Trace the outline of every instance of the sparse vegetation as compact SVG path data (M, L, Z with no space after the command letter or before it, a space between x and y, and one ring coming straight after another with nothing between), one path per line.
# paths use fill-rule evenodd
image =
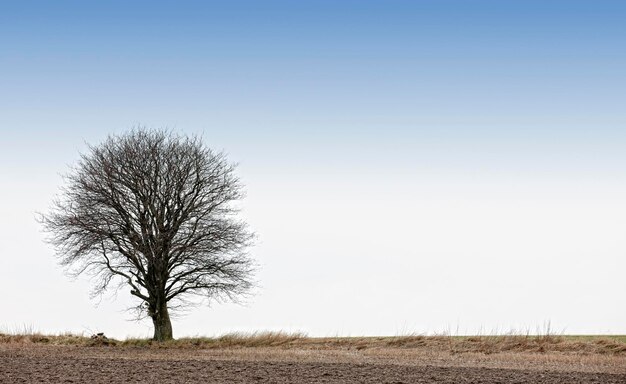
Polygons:
M232 333L216 337L196 337L182 338L165 342L155 342L151 339L133 338L122 340L96 338L83 335L64 334L54 335L46 335L36 332L31 333L0 333L0 343L35 344L87 346L103 346L145 348L216 349L249 348L267 348L317 350L339 350L424 349L438 352L491 354L516 352L533 353L545 353L622 355L626 355L626 336L611 336L521 335L514 334L482 336L414 335L387 337L342 337L314 338L302 333L272 332Z

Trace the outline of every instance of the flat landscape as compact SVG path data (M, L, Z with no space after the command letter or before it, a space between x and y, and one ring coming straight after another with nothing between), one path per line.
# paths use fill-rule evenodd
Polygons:
M412 336L376 338L315 338L278 334L261 334L250 336L234 335L211 339L184 339L162 344L141 340L116 341L65 336L0 336L0 383L214 383L626 383L626 344L623 337L504 336L476 337Z

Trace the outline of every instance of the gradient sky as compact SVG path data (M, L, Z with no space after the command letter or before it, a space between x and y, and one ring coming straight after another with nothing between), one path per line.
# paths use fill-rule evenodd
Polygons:
M392 335L413 332L484 333L543 329L549 321L553 331L571 333L626 333L626 24L625 1L334 1L130 1L3 1L0 5L0 291L2 295L1 329L18 330L25 326L48 332L105 332L116 337L150 335L151 322L134 323L123 310L132 303L126 291L94 301L89 298L89 281L64 277L35 220L35 212L46 212L68 169L88 143L95 144L111 133L121 133L138 124L202 135L211 148L226 150L247 187L244 215L260 238L252 253L260 264L259 288L246 305L220 304L194 310L175 320L175 335L213 334L244 330L299 330L314 335Z

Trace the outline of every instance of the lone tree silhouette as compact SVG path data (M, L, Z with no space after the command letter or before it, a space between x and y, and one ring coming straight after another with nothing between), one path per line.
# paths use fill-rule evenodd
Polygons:
M198 137L179 136L168 131L137 128L125 134L109 137L99 146L91 146L66 177L67 184L54 202L50 212L42 216L41 220L60 261L69 273L76 276L87 273L96 279L94 294L101 294L113 285L119 288L128 285L131 294L140 301L136 308L140 314L150 316L154 325L154 340L161 341L173 339L173 331L168 309L179 308L198 303L200 298L212 300L235 300L252 287L253 263L246 251L254 238L245 223L237 219L237 201L243 197L241 182L234 174L235 165L229 163L223 153L217 153L206 147Z

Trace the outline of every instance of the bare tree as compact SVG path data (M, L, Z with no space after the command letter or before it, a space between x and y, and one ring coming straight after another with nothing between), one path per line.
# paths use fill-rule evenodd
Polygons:
M130 287L130 293L138 299L137 309L152 318L154 326L154 340L162 341L174 338L168 309L198 303L198 298L235 300L250 289L253 264L246 251L253 238L245 223L235 218L238 211L236 204L243 196L240 180L234 175L234 165L228 162L223 153L216 153L205 146L200 138L175 135L168 131L137 128L126 134L108 137L101 145L91 147L66 177L67 184L53 203L51 211L41 219L62 265L73 275L88 273L97 279L94 293L101 294L113 285Z

